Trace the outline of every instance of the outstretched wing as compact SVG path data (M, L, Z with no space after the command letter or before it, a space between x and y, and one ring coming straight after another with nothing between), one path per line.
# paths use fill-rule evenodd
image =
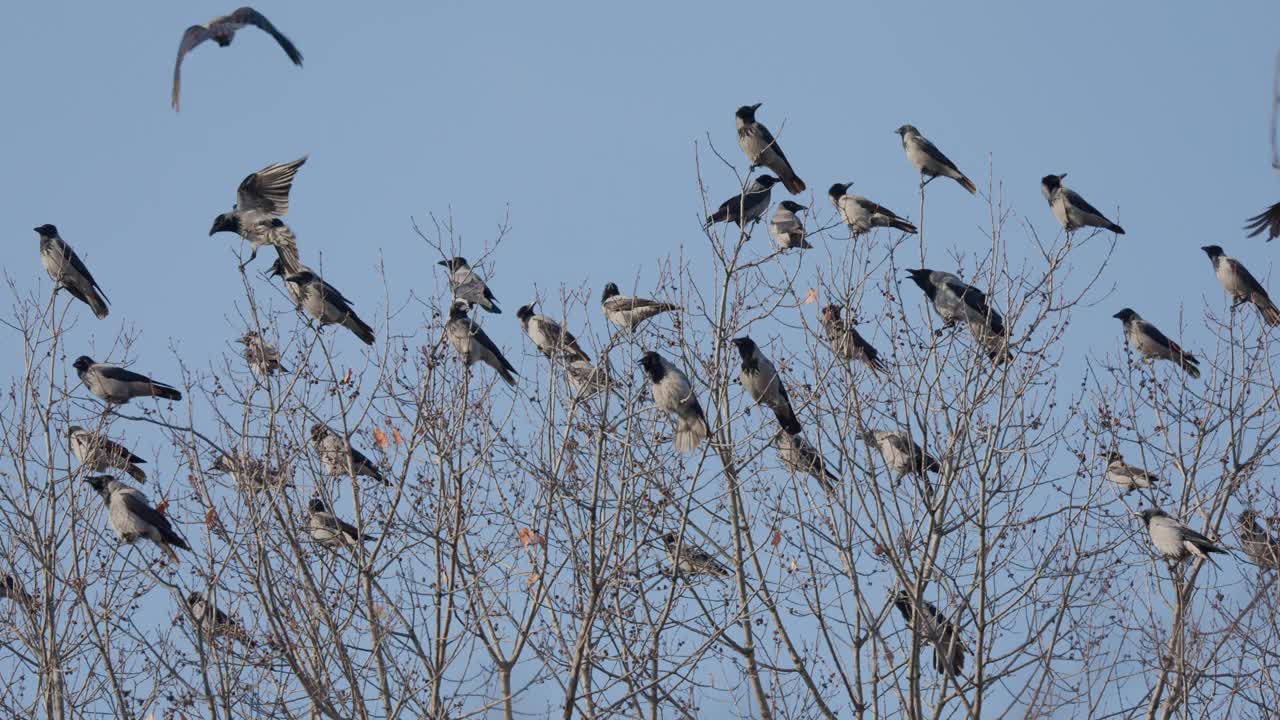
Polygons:
M1254 237L1266 233L1268 242L1280 236L1280 203L1276 203L1257 215L1248 219L1244 229L1251 231L1247 237Z
M257 210L276 216L286 215L288 211L288 196L297 171L306 161L309 156L304 156L292 162L272 164L247 176L241 183L237 191L236 206L238 210Z
M212 33L202 25L194 25L187 28L182 37L175 61L171 101L172 106L175 111L179 111L180 79L180 68L186 54L203 42L212 37Z
M225 18L226 21L240 25L253 25L270 34L277 42L295 65L301 65L303 59L301 54L289 39L280 32L276 28L267 18L251 7L246 6L238 9Z

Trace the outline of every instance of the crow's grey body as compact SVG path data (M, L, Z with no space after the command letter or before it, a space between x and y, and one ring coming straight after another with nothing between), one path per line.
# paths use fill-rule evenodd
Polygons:
M829 196L852 235L857 236L870 232L874 227L887 227L911 234L917 233L916 226L902 218L892 211L859 195L848 195L847 191L851 183L835 183L829 190Z
M1041 185L1042 194L1048 203L1054 216L1066 232L1072 232L1082 227L1096 227L1108 230L1121 235L1125 234L1123 228L1108 219L1076 192L1061 184L1061 179L1067 176L1064 172L1060 175L1048 175L1042 178Z
M802 428L794 412L784 384L774 365L760 350L757 344L748 337L735 338L732 342L738 350L741 358L740 381L753 401L772 410L783 430L793 435L801 432Z
M840 484L840 478L828 470L824 460L815 447L799 434L794 435L780 429L774 436L774 445L780 462L789 472L807 474L819 482L826 493L834 493Z
M770 131L755 119L755 112L761 105L757 104L750 106L742 106L736 111L735 116L738 144L753 167L764 166L777 175L791 195L805 191L805 184L797 175Z
M812 245L805 240L806 231L798 215L805 207L791 200L784 200L777 207L769 222L769 230L771 236L780 249L811 249Z
M326 474L333 477L354 476L362 476L369 477L385 485L390 484L380 471L375 462L356 449L336 431L325 425L316 422L310 430L310 438Z
M1225 550L1219 547L1207 537L1173 518L1160 509L1147 509L1138 514L1146 525L1152 543L1163 556L1176 562L1192 557L1208 560L1211 553L1227 554Z
M631 332L642 322L659 314L681 310L680 306L639 297L621 295L618 286L611 282L606 284L602 294L601 306L603 314L612 323Z
M159 546L176 563L181 562L172 547L190 550L190 546L172 527L166 516L151 506L146 496L137 489L127 486L108 476L90 476L85 480L102 497L108 508L108 517L111 528L121 541L132 544L141 539L147 539Z
M254 260L261 246L274 246L285 264L284 275L300 271L295 233L280 218L288 213L291 187L298 170L308 160L306 155L294 161L269 165L245 177L238 186L236 203L231 211L220 214L215 218L209 231L210 236L220 232L234 232L251 244L251 255L241 267Z
M709 433L707 421L689 380L685 374L656 352L647 352L639 361L650 381L652 396L658 408L676 417L676 425L673 441L674 448L681 453L689 452L701 445Z
M448 283L451 290L453 299L466 301L471 305L478 306L490 313L500 314L501 310L496 303L496 299L484 280L469 266L466 259L461 257L456 257L436 263L446 268L449 273Z
M1209 257L1219 283L1232 299L1235 305L1251 303L1259 310L1265 323L1273 327L1280 324L1280 311L1270 298L1266 290L1241 262L1226 255L1220 246L1210 245L1201 248Z
M467 315L469 305L463 300L454 300L451 305L449 318L445 325L446 339L456 352L463 363L468 367L478 361L490 366L510 385L514 386L516 374L515 369L478 324Z
M109 315L108 302L100 287L87 268L72 248L59 236L57 228L50 223L33 228L40 235L39 246L41 262L48 275L58 288L64 289L75 298L88 305L97 318L102 319Z
M1200 378L1198 359L1186 352L1176 343L1163 334L1160 330L1129 308L1125 308L1113 316L1122 321L1127 343L1146 360L1165 360L1178 364L1191 378Z
M959 170L957 166L930 141L922 136L914 126L904 124L895 131L901 138L906 157L922 178L922 187L934 178L940 176L954 179L971 194L976 193L976 186Z
M177 401L182 399L182 394L173 387L137 373L107 363L97 363L87 356L80 356L73 364L81 381L91 393L110 404L122 404L139 397L156 397Z
M100 434L85 429L79 426L69 426L68 437L71 450L85 469L94 472L102 473L111 470L122 470L139 482L146 481L146 473L137 465L147 463L144 459L137 456L122 445Z
M880 359L878 351L858 333L853 323L840 317L841 306L832 304L825 307L822 314L822 324L832 348L838 357L847 362L857 361L867 365L876 376L887 372L886 366Z

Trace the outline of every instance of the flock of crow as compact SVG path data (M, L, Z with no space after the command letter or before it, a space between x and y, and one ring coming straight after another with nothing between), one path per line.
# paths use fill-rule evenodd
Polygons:
M279 277L297 309L320 326L340 325L371 346L375 331L357 315L350 300L301 262L295 235L284 220L294 179L305 158L273 164L247 176L239 185L233 210L217 215L208 234L235 232L252 246L249 264L263 245L277 250L270 277ZM69 447L90 475L85 480L106 502L111 529L126 544L146 538L179 563L175 549L190 550L188 543L143 493L105 473L118 470L144 482L143 461L120 443L75 425L68 430ZM781 463L792 472L810 475L830 494L841 481L804 435L779 371L753 340L743 336L732 341L741 358L740 382L755 403L770 408L780 424L773 441ZM747 232L770 208L773 185L780 183L793 196L806 188L775 137L756 117L760 103L736 110L737 140L752 169L767 168L712 213L705 224L734 223ZM518 382L516 370L471 314L473 308L501 314L493 292L462 256L442 261L452 295L444 337L466 367L481 362L512 386ZM1009 329L984 292L949 272L922 268L907 271L947 327L962 324L994 364L1010 361ZM639 359L656 406L674 418L673 447L684 454L702 446L711 429L687 373L657 352L648 351ZM515 312L525 334L541 353L560 362L574 391L585 398L612 389L607 362L595 365L570 331L529 304ZM56 285L87 305L98 319L108 315L106 294L53 224L37 226L42 264ZM121 367L80 356L73 365L85 388L110 407L139 398L183 399L176 388ZM902 589L891 600L923 640L933 645L938 671L960 672L965 654L956 625L931 604ZM238 29L253 25L272 35L295 64L301 65L302 53L261 14L247 7L184 31L175 65L172 104L179 109L180 67L187 53L208 39L227 46ZM1155 507L1139 513L1156 549L1172 562L1226 552L1209 538ZM1084 228L1121 234L1125 231L1063 182L1064 174L1044 176L1040 187L1053 215L1068 234ZM854 237L881 228L916 234L916 225L882 205L849 191L853 183L834 183L827 194ZM1118 312L1128 344L1144 359L1172 361L1192 378L1200 377L1199 360L1130 308ZM1280 312L1252 273L1217 246L1205 246L1217 278L1236 304L1252 303L1268 326L1280 325ZM943 462L927 453L903 431L866 430L862 439L878 451L894 478L942 472ZM973 195L978 188L937 146L909 124L896 129L908 161L920 175L920 188L939 177L951 179ZM316 423L309 435L326 474L366 476L387 484L377 465L332 428ZM841 314L841 305L827 305L820 318L831 351L843 361L861 363L878 377L888 370L878 351ZM677 304L622 294L615 283L607 284L600 300L606 320L632 334L653 317L682 310ZM366 538L317 497L310 502L308 530L313 542L332 548L352 547ZM675 574L729 576L723 563L676 532L663 537ZM260 489L288 484L287 475L256 458L220 456L211 469L231 474L241 488ZM808 208L791 200L782 200L767 223L769 233L781 249L810 248L801 215ZM1260 565L1280 568L1280 544L1258 525L1254 512L1240 516L1242 548ZM260 376L287 372L277 351L254 331L239 338L247 365ZM1152 488L1160 479L1114 452L1109 455L1106 476L1124 491ZM202 630L236 633L234 621L193 592L186 603ZM1248 222L1253 235L1280 236L1279 203ZM0 582L0 595L25 596L11 575Z

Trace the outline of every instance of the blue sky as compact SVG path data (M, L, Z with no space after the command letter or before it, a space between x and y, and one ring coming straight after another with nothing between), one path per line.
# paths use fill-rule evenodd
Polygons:
M892 129L912 122L984 189L990 161L1009 205L1043 234L1058 231L1037 185L1044 173L1069 172L1068 183L1126 227L1106 282L1122 284L1110 300L1078 313L1073 333L1082 353L1118 351L1122 339L1114 311L1128 305L1170 330L1183 302L1191 321L1183 343L1194 352L1209 337L1197 319L1202 296L1217 307L1225 301L1199 246L1218 243L1262 278L1271 277L1274 248L1239 231L1244 219L1280 198L1280 180L1270 166L1268 127L1279 4L1234 3L1229 11L1193 3L813 3L579 3L571 5L395 2L367 9L344 4L265 2L256 3L304 52L305 68L294 68L267 35L245 30L230 49L201 46L184 63L183 113L168 107L173 57L183 28L234 7L157 1L119 5L42 2L7 7L10 31L0 49L7 108L0 195L5 197L0 264L21 289L47 291L32 227L51 221L80 253L112 300L112 315L101 323L82 313L68 352L109 343L122 326L140 329L136 368L168 381L178 379L171 344L198 368L242 331L233 304L243 300L229 235L206 237L212 217L230 207L238 181L256 168L310 153L293 190L289 219L308 263L323 256L326 278L356 301L368 321L386 309L377 263L385 261L394 306L416 291L429 295L439 278L436 257L411 231L410 216L452 215L472 256L509 212L512 230L488 275L506 314L481 320L499 346L519 347L515 307L565 284L597 294L606 281L649 286L657 259L687 247L704 254L694 148L710 139L737 164L732 112L739 104L763 102L759 118L775 131L813 194L798 199L830 212L824 189L837 180L915 220L917 180ZM981 249L987 206L945 180L929 187L929 247ZM713 205L736 191L733 174L704 154L703 169ZM12 375L21 356L7 352L0 365ZM272 255L268 249L254 267L265 271Z

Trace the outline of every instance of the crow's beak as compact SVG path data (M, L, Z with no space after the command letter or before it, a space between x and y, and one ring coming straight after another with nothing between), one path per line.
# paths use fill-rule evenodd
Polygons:
M763 103L757 103L751 106L750 106L753 112L763 105L761 104Z

